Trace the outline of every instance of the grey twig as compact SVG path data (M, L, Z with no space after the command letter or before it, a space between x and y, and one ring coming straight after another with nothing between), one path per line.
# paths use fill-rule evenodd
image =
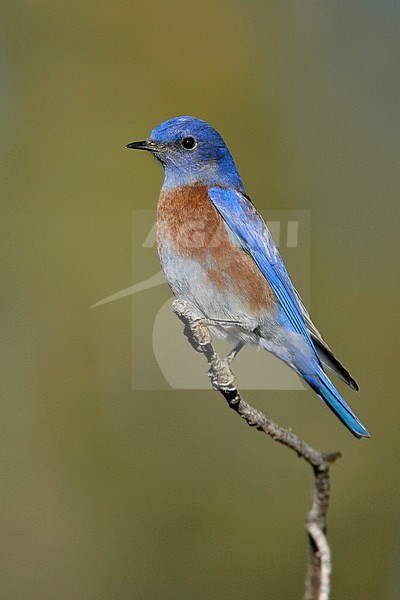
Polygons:
M175 300L173 304L173 311L184 324L184 332L190 343L195 350L204 354L207 360L209 368L208 374L211 380L212 387L223 395L229 406L234 410L250 425L267 434L276 441L294 450L298 455L311 465L314 475L314 491L312 507L307 516L305 524L309 539L308 571L306 581L305 600L329 600L330 590L331 562L331 555L326 533L326 517L329 505L330 486L329 473L330 466L341 456L339 452L327 453L320 453L294 434L268 419L265 415L248 404L243 399L235 384L235 378L230 367L231 358L223 359L217 354L213 346L211 335L205 322L195 314L187 304L179 300Z

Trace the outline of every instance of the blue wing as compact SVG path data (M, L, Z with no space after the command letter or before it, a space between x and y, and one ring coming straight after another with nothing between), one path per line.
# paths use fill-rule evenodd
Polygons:
M368 432L329 380L324 372L302 314L308 314L302 306L298 295L291 282L281 257L264 222L250 201L241 193L233 189L222 188L213 186L208 189L209 198L221 216L233 241L251 256L270 285L278 301L280 309L280 317L285 325L301 335L312 348L315 358L315 374L303 373L305 380L327 405L356 437L370 437Z
M209 187L208 194L211 201L221 216L236 242L251 256L270 285L279 302L281 311L290 327L305 338L316 354L315 349L302 316L302 310L298 300L297 295L283 262L269 231L261 217L253 205L241 192L231 189L216 187Z

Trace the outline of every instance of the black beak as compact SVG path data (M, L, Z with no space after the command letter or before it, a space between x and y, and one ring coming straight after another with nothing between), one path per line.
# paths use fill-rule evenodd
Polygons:
M153 149L151 145L147 140L143 141L132 142L132 143L126 145L126 148L132 149L145 150L150 151Z

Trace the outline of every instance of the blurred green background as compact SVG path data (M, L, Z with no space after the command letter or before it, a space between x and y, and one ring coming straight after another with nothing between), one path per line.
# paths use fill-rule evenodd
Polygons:
M397 312L398 305L399 71L400 12L398 2L267 2L263 1L177 2L65 2L4 0L1 5L1 60L2 289L1 550L1 599L229 599L298 599L303 593L307 548L303 522L311 501L311 470L288 451L247 427L214 392L133 391L131 377L132 353L144 347L165 286L146 292L146 301L128 298L90 310L95 302L148 276L158 267L155 250L132 267L131 211L155 207L163 173L151 158L124 150L125 143L144 138L162 119L189 113L208 120L222 133L237 162L248 191L260 208L311 210L311 308L314 321L361 386L359 395L338 386L372 433L371 441L356 441L309 391L250 393L246 399L323 450L341 450L344 458L332 469L332 498L328 528L333 554L333 598L358 600L397 598L400 585L398 475L399 430ZM132 328L132 310L138 312L143 328Z

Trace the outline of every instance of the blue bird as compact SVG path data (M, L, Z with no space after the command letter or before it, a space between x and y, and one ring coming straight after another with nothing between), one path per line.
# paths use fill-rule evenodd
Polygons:
M335 357L314 325L299 295L292 284L287 271L265 223L247 195L232 156L219 133L206 122L190 116L181 116L169 120L156 127L145 141L130 143L127 147L151 152L161 163L166 173L157 208L157 242L161 265L173 294L188 305L197 317L206 321L214 335L225 339L239 349L247 342L271 352L299 374L352 433L358 438L369 437L369 433L327 377L324 368L329 369L356 391L357 383Z

